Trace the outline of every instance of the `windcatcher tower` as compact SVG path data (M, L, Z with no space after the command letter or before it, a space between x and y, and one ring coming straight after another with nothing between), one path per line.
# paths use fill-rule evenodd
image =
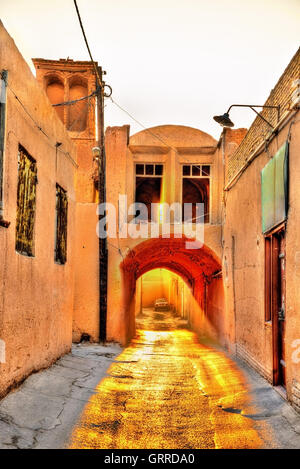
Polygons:
M98 220L96 213L96 205L98 198L97 183L97 165L93 159L92 148L97 146L97 100L95 95L96 87L96 78L93 63L84 61L74 61L70 59L51 60L39 59L32 59L36 69L37 79L53 105L67 103L55 108L71 139L75 142L77 150L77 162L78 166L75 183L76 191L76 237L75 282L74 313L73 318L73 340L77 342L84 338L89 338L94 341L99 341L99 268L98 239L96 233L96 228Z

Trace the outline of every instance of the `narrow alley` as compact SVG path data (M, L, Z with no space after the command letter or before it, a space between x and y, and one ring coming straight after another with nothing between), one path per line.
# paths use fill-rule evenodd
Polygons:
M300 126L300 61L299 32L300 2L293 0L204 1L137 0L107 2L75 0L0 2L0 450L31 449L102 450L103 463L201 463L197 450L274 449L300 449ZM188 460L172 460L173 453L193 456Z
M272 444L271 438L267 426L254 424L256 415L259 411L252 406L245 379L235 364L220 351L199 343L196 334L186 328L185 321L175 317L169 312L156 312L150 308L144 310L137 322L138 332L137 336L110 367L107 377L97 385L96 393L86 407L80 420L72 434L70 448L140 449L257 448Z
M244 365L238 365L226 356L222 350L200 341L195 333L187 329L185 321L167 312L155 312L148 307L137 319L138 332L136 337L128 347L122 350L116 345L105 346L85 344L74 346L72 354L65 356L51 368L29 377L21 387L0 402L0 448L38 448L150 449L277 448L296 448L300 441L300 418L282 398L255 372Z

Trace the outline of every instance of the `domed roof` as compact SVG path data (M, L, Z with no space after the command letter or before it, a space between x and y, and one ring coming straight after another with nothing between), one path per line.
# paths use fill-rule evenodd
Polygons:
M137 133L130 137L129 144L135 146L135 145L152 146L163 146L165 145L173 147L217 147L217 141L210 135L198 129L180 125L162 125L146 129Z

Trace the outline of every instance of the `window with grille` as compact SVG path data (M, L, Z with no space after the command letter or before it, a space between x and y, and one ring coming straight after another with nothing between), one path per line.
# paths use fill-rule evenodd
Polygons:
M65 264L67 260L67 233L68 211L68 203L67 192L61 187L58 184L56 187L56 232L55 261L60 264Z
M204 222L209 223L210 215L209 217L210 205L210 193L211 167L210 165L192 164L182 165L182 198L183 208L185 203L192 204L192 221L197 222L196 205L198 203L204 203Z
M34 231L36 208L36 197L37 175L37 166L36 162L27 152L23 147L19 146L18 177L17 206L16 233L16 250L21 254L29 256L34 256Z

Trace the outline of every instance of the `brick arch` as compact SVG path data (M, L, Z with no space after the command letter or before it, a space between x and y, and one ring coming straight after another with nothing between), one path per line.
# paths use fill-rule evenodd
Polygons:
M136 282L139 277L149 271L158 268L165 268L181 276L190 287L195 299L203 309L204 293L205 284L213 279L214 274L221 270L221 262L217 255L208 247L204 245L201 249L186 249L186 238L161 238L150 239L142 242L132 249L129 252L121 264L121 269L123 280L123 292L125 331L125 336L129 338L133 337L135 330L135 324L134 307Z
M64 87L64 79L63 74L58 71L50 71L44 75L44 83L46 88L49 84L55 83L59 83L63 85Z
M88 79L79 74L71 74L68 79L68 81L69 87L76 86L82 86L88 89Z
M44 78L46 93L49 99L52 104L57 104L65 101L65 87L63 78L61 77L59 73L52 73L47 74ZM64 106L55 108L58 115L64 124Z
M193 287L193 280L191 276L190 277L190 272L184 267L181 265L175 263L169 262L158 262L154 264L152 263L148 263L139 271L139 275L138 278L141 276L154 269L159 269L163 268L168 270L178 275L183 278L184 281L191 287Z
M157 268L161 268L165 267L186 278L191 285L195 279L202 275L208 278L221 269L221 262L216 254L208 247L204 245L201 249L187 249L186 246L187 239L185 237L181 238L161 238L149 239L139 244L133 249L128 254L120 266L124 272L132 275L135 280L148 271Z

